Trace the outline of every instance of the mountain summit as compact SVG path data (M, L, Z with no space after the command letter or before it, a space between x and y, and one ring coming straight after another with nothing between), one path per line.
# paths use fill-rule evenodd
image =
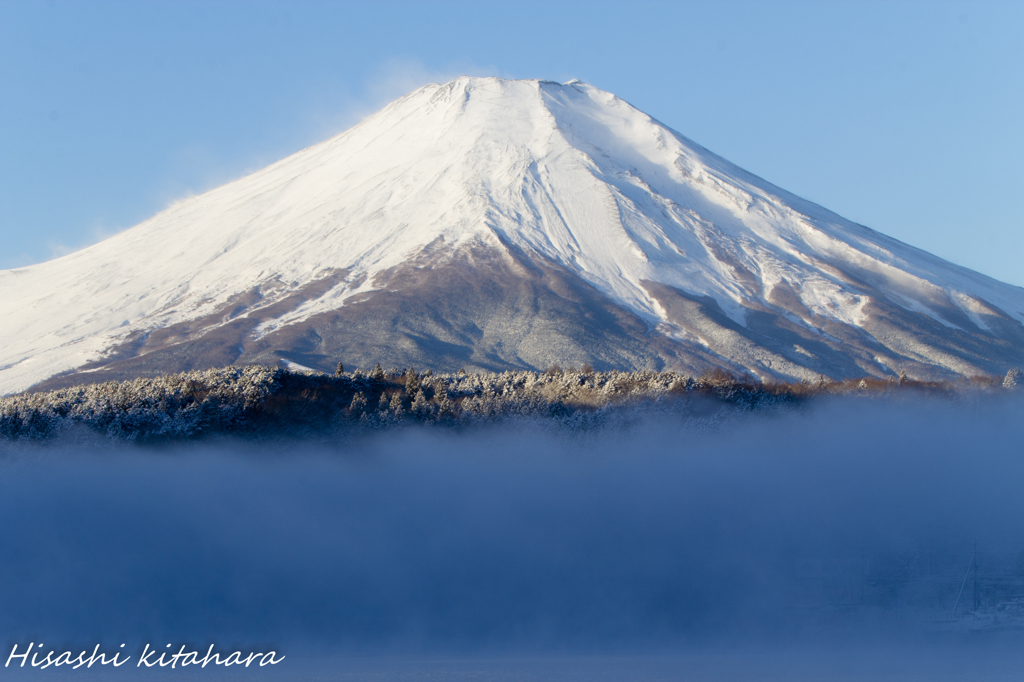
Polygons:
M698 374L716 367L766 378L885 376L903 371L918 379L1002 372L1024 361L1024 290L957 266L847 220L771 185L697 145L619 98L584 83L463 77L442 85L430 84L394 102L346 132L215 190L179 202L141 224L82 251L38 265L0 272L0 392L213 366L286 360L321 369L381 365L501 370L590 363L596 368L673 369Z

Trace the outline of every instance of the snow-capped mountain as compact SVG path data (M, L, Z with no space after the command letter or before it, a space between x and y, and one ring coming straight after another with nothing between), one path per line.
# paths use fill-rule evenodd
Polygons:
M145 222L89 248L46 263L0 272L0 394L49 385L221 365L285 360L329 371L336 365L506 369L591 364L595 367L674 369L699 374L713 367L782 379L907 374L924 379L999 372L1024 361L1024 290L941 260L793 196L700 147L612 94L583 83L463 77L446 84L424 86L339 135L239 180L176 204Z

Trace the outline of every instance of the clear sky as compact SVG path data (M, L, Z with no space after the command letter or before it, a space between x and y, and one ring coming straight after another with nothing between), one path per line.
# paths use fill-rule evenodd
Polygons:
M464 74L585 81L615 93L695 141L771 182L872 228L1007 282L1024 286L1024 223L1020 209L1024 170L1024 2L939 1L695 2L259 2L246 1L27 2L0 0L0 269L47 260L130 227L186 194L203 192L341 131L389 101L420 85Z

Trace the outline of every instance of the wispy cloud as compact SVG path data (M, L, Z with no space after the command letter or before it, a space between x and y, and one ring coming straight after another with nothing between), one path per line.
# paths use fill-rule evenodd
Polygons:
M335 133L346 129L379 110L391 102L430 83L444 83L463 75L480 76L508 76L495 66L481 65L468 61L453 62L445 65L429 65L415 57L397 57L386 60L370 71L359 88L351 94L347 105L334 114L332 124Z
M104 226L94 225L92 228L78 235L79 239L74 242L59 241L51 238L47 240L48 260L59 258L91 246L113 236L123 230Z

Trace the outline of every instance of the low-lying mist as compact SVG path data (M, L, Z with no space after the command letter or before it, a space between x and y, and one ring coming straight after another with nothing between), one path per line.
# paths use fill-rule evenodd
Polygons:
M0 628L8 653L13 643L175 642L326 647L341 651L633 651L739 642L799 641L808 637L861 637L941 631L960 636L987 623L976 614L997 609L1012 597L991 591L992 580L1024 580L1024 403L1009 398L968 404L834 400L802 411L737 417L714 424L677 421L663 416L625 426L572 433L524 422L458 431L418 428L380 433L337 444L224 442L153 447L79 445L7 446L0 461Z

